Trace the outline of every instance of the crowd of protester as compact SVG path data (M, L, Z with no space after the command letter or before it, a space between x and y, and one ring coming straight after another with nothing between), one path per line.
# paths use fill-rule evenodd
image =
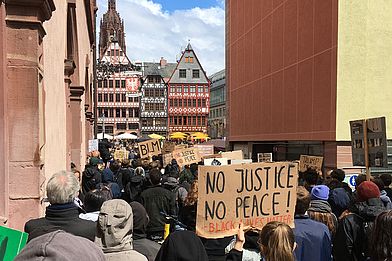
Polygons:
M46 191L49 204L44 217L27 221L25 230L29 235L29 242L15 260L78 260L105 260L192 261L214 260L315 261L333 260L340 261L379 261L392 260L392 204L391 175L385 174L367 181L365 175L359 175L356 179L356 184L354 192L344 181L345 175L344 170L336 169L324 177L317 172L311 169L299 175L295 213L295 228L291 228L286 224L275 221L266 224L261 231L244 231L241 223L236 236L217 239L208 239L199 237L195 234L198 193L198 165L194 164L181 168L174 160L164 168L161 156L156 156L149 160L139 159L137 149L131 151L129 158L119 161L113 159L110 142L104 141L99 144L99 152L93 152L83 172L73 169L73 172L62 171L54 174L47 183ZM172 223L170 233L164 241L165 227L168 222Z

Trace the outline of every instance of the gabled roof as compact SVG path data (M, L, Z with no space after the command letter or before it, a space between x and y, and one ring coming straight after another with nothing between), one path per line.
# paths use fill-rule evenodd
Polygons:
M197 57L195 52L192 47L190 43L189 42L187 46L185 49L182 53L182 55L179 61L168 82L169 83L209 83L209 80L206 74ZM186 71L186 78L180 78L179 75L179 70L181 69L185 69ZM192 77L193 71L191 71L195 69L199 69L199 78L194 78ZM192 62L191 62L187 59L192 58Z
M109 62L112 64L116 65L120 64L125 65L131 64L130 60L128 58L125 53L122 49L118 42L114 38L107 47L104 52L104 55L102 56L101 61L105 62ZM110 55L109 56L108 51L110 51Z
M144 74L145 76L152 75L160 75L163 77L161 78L166 78L166 79L170 77L175 69L177 64L175 63L167 63L163 66L160 66L160 63L149 62L145 62L143 63L144 67Z

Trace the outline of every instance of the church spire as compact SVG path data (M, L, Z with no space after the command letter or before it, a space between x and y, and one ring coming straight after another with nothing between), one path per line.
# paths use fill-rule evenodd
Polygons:
M111 10L116 10L116 0L108 0L108 9Z

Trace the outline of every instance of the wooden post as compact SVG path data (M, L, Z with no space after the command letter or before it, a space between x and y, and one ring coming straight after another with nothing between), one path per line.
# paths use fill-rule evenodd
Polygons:
M366 176L366 180L369 181L370 181L371 176L370 172L369 163L369 153L367 129L367 121L366 118L363 122L364 134L364 148L365 158Z

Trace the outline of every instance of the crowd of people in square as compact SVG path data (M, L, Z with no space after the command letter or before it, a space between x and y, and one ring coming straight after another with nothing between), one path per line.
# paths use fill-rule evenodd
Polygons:
M44 217L30 220L25 225L24 229L29 235L28 243L15 260L92 260L205 261L236 260L291 261L325 261L329 260L344 261L379 261L392 260L392 202L391 175L386 173L366 181L366 175L359 175L356 179L356 184L354 192L344 181L345 173L342 169L336 169L324 176L311 169L299 174L294 223L294 228L277 221L273 221L265 225L261 231L255 230L244 231L242 223L238 228L237 236L213 239L201 238L195 233L198 195L198 164L192 164L181 168L175 160L163 168L162 156L155 156L148 160L140 159L136 148L129 154L129 158L121 160L114 160L110 151L110 144L104 141L100 145L100 150L91 154L83 173L75 169L71 172L59 171L48 180L46 190L48 204Z

